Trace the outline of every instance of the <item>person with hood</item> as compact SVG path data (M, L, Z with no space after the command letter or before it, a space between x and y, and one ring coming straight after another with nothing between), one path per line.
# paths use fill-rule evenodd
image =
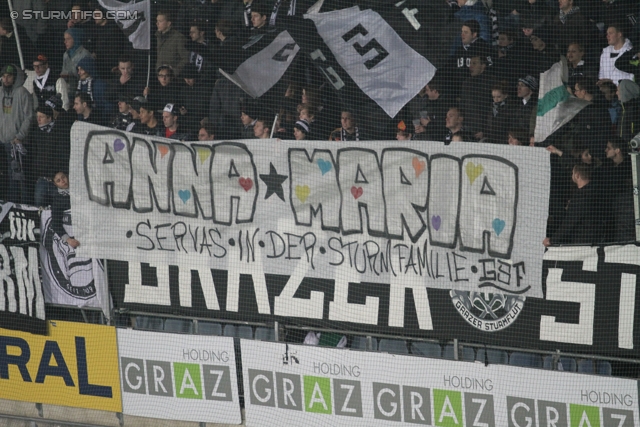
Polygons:
M60 76L66 79L70 90L70 98L74 96L78 81L77 66L81 59L85 57L90 56L90 52L82 46L83 40L83 30L76 28L68 28L64 34L64 43L66 50L63 56L63 63Z
M0 101L2 108L0 115L0 141L4 146L8 163L8 178L4 186L7 190L5 200L17 203L28 203L27 194L24 190L25 177L22 167L22 159L26 152L23 143L27 137L33 116L33 97L23 85L25 78L24 73L14 64L8 64L3 67L0 73L2 77L2 85L0 89Z
M49 206L52 202L52 196L55 192L55 186L52 179L55 173L59 171L68 171L70 152L68 129L65 136L65 131L54 118L54 110L45 104L36 109L36 123L32 128L28 138L29 156L28 166L26 170L28 191L34 194L34 206Z
M89 56L81 59L78 64L77 69L79 78L76 89L76 93L81 92L87 93L93 102L95 113L102 115L104 117L110 117L115 110L112 104L108 102L106 92L106 83L101 79L96 77L97 75L96 63L93 57Z
M624 53L633 49L631 42L624 34L621 25L617 24L608 26L606 36L609 45L603 49L600 59L600 66L599 77L600 81L606 80L610 80L617 85L620 80L625 79L634 80L634 75L616 68L616 60Z
M640 88L634 81L624 79L619 82L617 93L622 108L622 112L618 122L617 135L622 138L625 142L629 142L640 130Z

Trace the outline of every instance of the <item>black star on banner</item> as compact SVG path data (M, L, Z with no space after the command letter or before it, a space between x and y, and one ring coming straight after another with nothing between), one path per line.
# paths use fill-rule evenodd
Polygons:
M282 185L288 176L283 175L279 175L276 170L272 163L270 163L270 174L263 174L259 175L260 179L267 185L267 190L265 195L265 199L268 199L271 195L275 194L283 201L285 201Z

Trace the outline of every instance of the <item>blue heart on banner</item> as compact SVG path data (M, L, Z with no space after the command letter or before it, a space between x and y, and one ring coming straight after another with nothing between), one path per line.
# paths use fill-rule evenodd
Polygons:
M330 161L326 161L323 159L317 159L317 164L322 174L323 175L330 171L332 169L332 165Z
M492 222L492 226L497 235L499 236L504 229L505 227L505 221L498 218L495 218Z
M191 192L188 190L179 190L178 193L180 199L186 204L186 203L191 197Z

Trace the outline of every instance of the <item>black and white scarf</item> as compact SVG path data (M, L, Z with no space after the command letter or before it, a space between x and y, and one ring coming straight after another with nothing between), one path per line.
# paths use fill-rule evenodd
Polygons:
M40 131L48 133L50 133L54 126L55 122L53 121L52 121L47 124L40 126L39 127Z
M82 87L85 86L87 90L85 92L88 94L92 101L93 101L92 89L92 85L93 77L88 77L87 79L83 80L78 80L77 90L78 92L82 92Z
M562 9L559 13L559 18L562 24L566 24L566 21L569 16L574 14L578 12L580 7L576 6L565 13Z

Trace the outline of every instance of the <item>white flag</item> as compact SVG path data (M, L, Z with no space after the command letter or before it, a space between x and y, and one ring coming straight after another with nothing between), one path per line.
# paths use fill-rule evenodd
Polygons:
M132 44L134 49L145 50L150 49L151 14L150 7L150 0L132 0L128 1L108 0L99 0L100 5L108 11L108 18L113 18Z
M582 100L570 95L565 86L567 79L568 71L566 58L562 57L561 61L554 64L550 69L545 72L540 74L539 96L537 108L537 115L535 131L535 142L543 142L547 137L574 118L582 109L589 105L588 101Z
M236 70L232 76L220 69L221 74L238 86L253 98L257 98L263 95L281 79L294 59L300 48L295 41L287 31L283 31L266 47L244 61Z
M363 92L377 103L390 117L394 117L434 76L436 69L432 63L409 46L379 14L372 10L361 11L358 6L325 13L315 13L304 16L315 23L318 32L340 65Z

